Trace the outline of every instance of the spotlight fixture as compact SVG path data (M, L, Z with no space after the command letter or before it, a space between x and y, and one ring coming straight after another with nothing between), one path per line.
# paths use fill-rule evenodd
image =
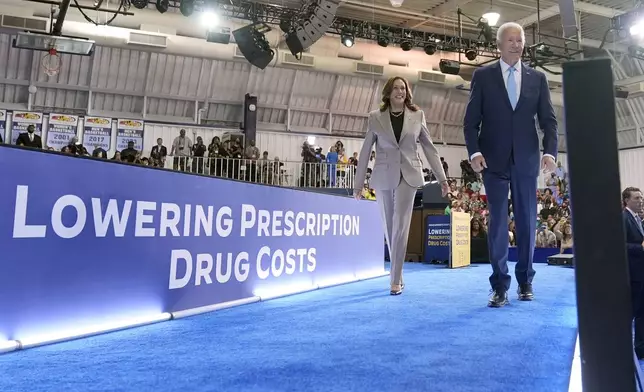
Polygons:
M413 46L413 44L409 41L404 41L400 43L400 46L403 51L408 51L412 50Z
M473 61L476 59L477 55L477 54L476 50L472 49L468 49L465 51L465 55L466 57L469 61Z
M424 48L425 53L428 55L433 55L436 53L437 49L436 45L432 44L427 44Z
M203 11L200 16L202 25L209 28L217 26L219 23L219 18L217 14L213 11L207 10L208 11Z
M344 46L350 48L354 46L355 40L353 33L345 29L341 34L341 41Z
M250 64L261 69L265 69L270 63L274 59L275 53L271 48L269 43L264 34L272 30L267 24L252 24L233 31L232 34L239 49Z
M159 13L164 13L168 11L169 5L169 0L156 0L156 8Z
M379 36L377 40L377 44L382 47L387 47L389 43L389 38L384 36Z
M488 25L492 27L496 26L500 18L500 14L496 12L488 12L484 14L483 13L482 17L487 23Z
M404 1L405 0L390 0L392 7L397 8L401 7Z
M290 20L286 19L281 19L279 23L279 26L283 33L288 33L291 31L292 25Z
M143 9L147 8L148 4L148 1L146 0L130 0L131 5L138 9Z
M179 5L180 11L182 15L188 17L192 15L194 11L194 0L181 0Z

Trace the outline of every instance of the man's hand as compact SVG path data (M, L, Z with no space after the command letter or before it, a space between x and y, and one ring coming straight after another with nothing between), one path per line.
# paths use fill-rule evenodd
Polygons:
M441 181L441 189L442 197L446 197L449 191L449 186L447 181L443 181L442 183Z
M361 200L362 196L362 190L360 189L354 189L353 195L356 200Z
M483 156L482 155L478 155L471 160L471 165L474 171L478 173L482 172L484 168L488 168L485 160Z
M555 160L552 157L548 156L543 156L541 163L541 167L543 172L546 173L553 173L555 172L557 168Z

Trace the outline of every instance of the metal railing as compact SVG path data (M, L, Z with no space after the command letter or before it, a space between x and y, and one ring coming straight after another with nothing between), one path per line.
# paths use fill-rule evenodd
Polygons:
M157 162L157 166L183 172L201 174L233 179L249 182L292 187L338 188L345 189L354 187L356 166L342 163L338 164L319 162L314 163L258 159L260 160L225 158L191 157L185 156L167 156L163 162Z

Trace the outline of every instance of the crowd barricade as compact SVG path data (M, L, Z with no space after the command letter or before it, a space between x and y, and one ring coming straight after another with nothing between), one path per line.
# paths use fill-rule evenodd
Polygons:
M356 166L348 164L314 163L275 160L197 157L179 156L167 156L165 161L161 163L162 167L182 172L201 174L244 181L248 182L291 187L338 188L354 188Z

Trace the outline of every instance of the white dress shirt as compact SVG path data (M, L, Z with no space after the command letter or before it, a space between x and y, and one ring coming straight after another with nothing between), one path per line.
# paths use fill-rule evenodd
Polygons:
M503 77L504 84L507 90L508 79L510 76L510 68L515 68L514 74L516 89L516 95L517 93L516 101L518 102L520 96L522 79L522 65L521 61L517 62L513 67L509 65L501 59L499 61ZM479 152L475 152L470 158L470 162L474 158L478 156L483 155ZM554 156L547 154L542 155L544 156L548 156L555 160Z

